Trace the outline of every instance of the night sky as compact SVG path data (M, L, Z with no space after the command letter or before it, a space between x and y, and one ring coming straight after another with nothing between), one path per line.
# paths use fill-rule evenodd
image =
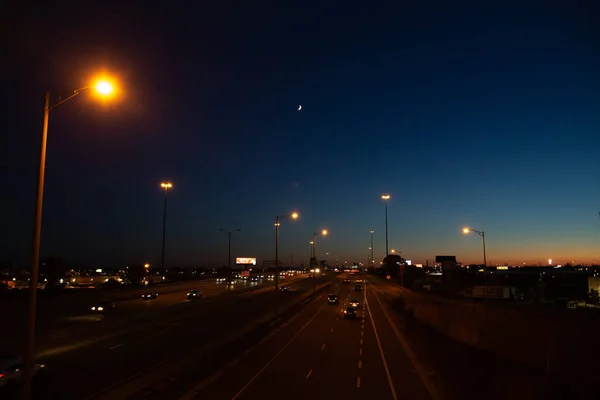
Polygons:
M281 222L281 259L309 262L311 233L327 227L331 235L317 241L319 259L367 262L370 229L375 229L375 256L381 261L385 246L383 193L389 193L389 246L415 262L433 262L435 255L456 255L461 262L482 262L480 237L461 233L463 225L486 231L488 262L493 263L600 262L600 35L598 6L591 1L392 1L384 3L359 1L218 1L190 2L191 7L169 7L170 2L140 2L137 6L94 1L63 8L8 6L2 26L0 162L10 167L1 171L1 206L0 259L25 267L29 260L44 93L49 90L53 100L87 84L95 72L109 73L120 80L120 97L113 102L99 102L87 92L51 111L42 238L42 256L64 256L70 263L112 267L137 262L160 263L163 197L160 180L170 180L174 186L168 197L167 266L226 264L227 236L217 228L243 229L233 236L234 256L274 260L274 216L297 210L301 218Z

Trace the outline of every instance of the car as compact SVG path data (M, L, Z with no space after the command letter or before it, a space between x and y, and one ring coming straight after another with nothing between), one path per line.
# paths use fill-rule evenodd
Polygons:
M343 283L345 284L349 284L351 282L350 279L344 279Z
M112 301L103 301L96 304L91 307L91 311L97 313L103 313L107 312L107 311L115 308L115 303Z
M190 290L187 294L187 299L190 300L199 299L203 297L202 292L198 290Z
M216 280L217 283L223 283L227 281L227 278L223 277L218 277Z
M363 290L362 284L356 284L355 287L355 291L358 292L359 292Z
M349 300L349 305L354 308L359 309L360 307L361 302L358 300Z
M339 302L339 297L337 295L333 294L329 294L328 297L328 304L338 304Z
M251 280L251 282L258 282L259 280L259 278L255 276L256 277L252 277Z
M279 290L283 292L286 292L290 290L288 286L280 286Z
M142 294L142 299L149 300L155 299L157 298L159 294L155 292L149 292Z
M355 308L353 307L347 307L344 311L344 318L347 319L356 318L357 314L357 312Z
M0 354L0 387L8 386L10 384L15 384L20 382L23 365L22 357L8 354ZM46 367L44 364L34 364L32 371L32 377L36 375L41 370Z

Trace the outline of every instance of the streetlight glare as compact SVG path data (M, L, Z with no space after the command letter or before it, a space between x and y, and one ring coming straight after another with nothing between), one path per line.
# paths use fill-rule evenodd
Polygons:
M101 95L104 96L108 96L113 94L114 92L114 87L112 83L106 80L99 80L94 86L95 90Z
M467 234L468 233L470 232L470 228L465 227L464 229L463 227L463 233Z
M321 231L322 235L327 235L328 233L329 232L325 229Z
M149 265L151 264L148 263L144 264L145 269L146 268L149 268L151 266Z
M392 197L388 194L385 194L380 197L384 200L388 200Z
M300 215L296 212L293 212L291 215L291 216L293 219L297 219L299 216Z
M172 188L173 186L171 182L161 182L160 186L163 188Z

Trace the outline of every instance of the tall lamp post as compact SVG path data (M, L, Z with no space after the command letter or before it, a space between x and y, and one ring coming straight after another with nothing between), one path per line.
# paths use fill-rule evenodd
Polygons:
M387 206L388 200L392 197L388 194L385 194L380 197L384 200L385 208L385 232L386 252L385 254L386 258L389 253L388 246L388 217Z
M312 245L313 253L313 258L315 262L315 266L316 265L318 264L317 260L316 245L316 241L317 235L322 234L320 235L326 236L328 233L329 232L325 229L320 232L314 232L313 235Z
M479 235L482 239L483 251L484 269L485 299L487 302L488 296L488 292L487 288L488 284L487 273L487 263L486 254L485 235L484 231L481 231L466 227L464 228L463 229L463 233L467 234L471 232L473 232Z
M373 240L374 230L370 230L370 236L371 244L370 248L371 262L371 267L374 268L374 253Z
M280 221L286 217L290 217L293 219L297 219L299 215L296 211L291 213L285 214L281 216L276 216L275 227L276 234L275 247L275 267L276 271L275 276L275 290L278 291L279 271L279 231Z
M164 266L165 254L166 232L167 210L167 196L168 190L172 188L173 186L171 182L161 182L160 186L164 189L164 201L163 218L162 241L161 264L161 283L164 277Z
M31 396L31 387L32 371L34 359L35 337L36 309L36 303L39 268L39 261L41 234L43 199L47 145L49 118L50 111L77 96L82 92L87 90L92 89L101 96L111 96L114 92L114 88L112 84L105 80L98 80L93 86L85 87L75 90L71 95L64 99L59 101L53 105L50 104L50 93L46 92L45 99L40 153L34 219L33 235L32 242L32 263L31 274L29 284L29 299L27 325L27 333L23 358L23 372L21 382L21 394L23 400L28 400Z
M231 237L233 233L241 231L241 229L237 229L230 231L226 231L226 230L222 228L218 230L224 232L229 235L228 236L228 285L227 291L229 292L230 291L231 283Z

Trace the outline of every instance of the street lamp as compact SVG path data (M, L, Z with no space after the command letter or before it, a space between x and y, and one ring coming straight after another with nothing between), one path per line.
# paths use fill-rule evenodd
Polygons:
M370 248L371 262L371 267L374 268L374 249L373 240L374 230L370 230L370 234L371 244Z
M29 300L27 324L27 335L23 359L24 361L22 379L21 383L22 387L22 399L27 400L31 397L31 384L35 338L36 306L37 289L39 268L39 259L41 235L41 231L46 158L49 117L50 111L77 96L82 92L88 90L95 90L100 96L110 96L114 91L114 87L109 81L103 80L99 80L93 85L74 90L71 95L53 105L50 105L50 93L46 92L45 99L39 164L36 197L34 217L34 224L32 246L32 262L31 275L29 285Z
M483 251L484 268L485 290L485 298L487 302L488 297L487 288L488 284L487 279L487 263L486 254L485 235L484 231L481 231L466 227L464 228L463 229L463 233L466 234L473 232L477 234L482 237Z
M316 239L317 235L321 234L321 235L325 236L329 233L328 232L327 230L323 230L320 232L314 232L313 235L313 239L311 243L313 248L313 257L316 261Z
M385 208L385 232L386 252L386 257L389 253L388 248L388 219L387 204L388 200L392 197L388 194L385 194L380 197L384 200Z
M163 220L162 241L161 264L161 281L164 276L164 264L165 254L166 232L167 206L167 196L168 190L172 188L173 186L171 182L161 182L160 186L164 189L164 201Z
M221 228L219 231L222 231L228 234L228 283L227 287L228 287L227 291L229 292L230 291L231 283L231 236L233 233L241 231L241 229L237 229L230 231L225 231L227 230Z
M285 218L289 216L293 219L298 219L299 215L296 211L291 213L282 215L283 216L276 216L275 226L276 236L275 262L275 267L276 271L275 276L275 290L278 291L279 269L279 232L280 220Z

